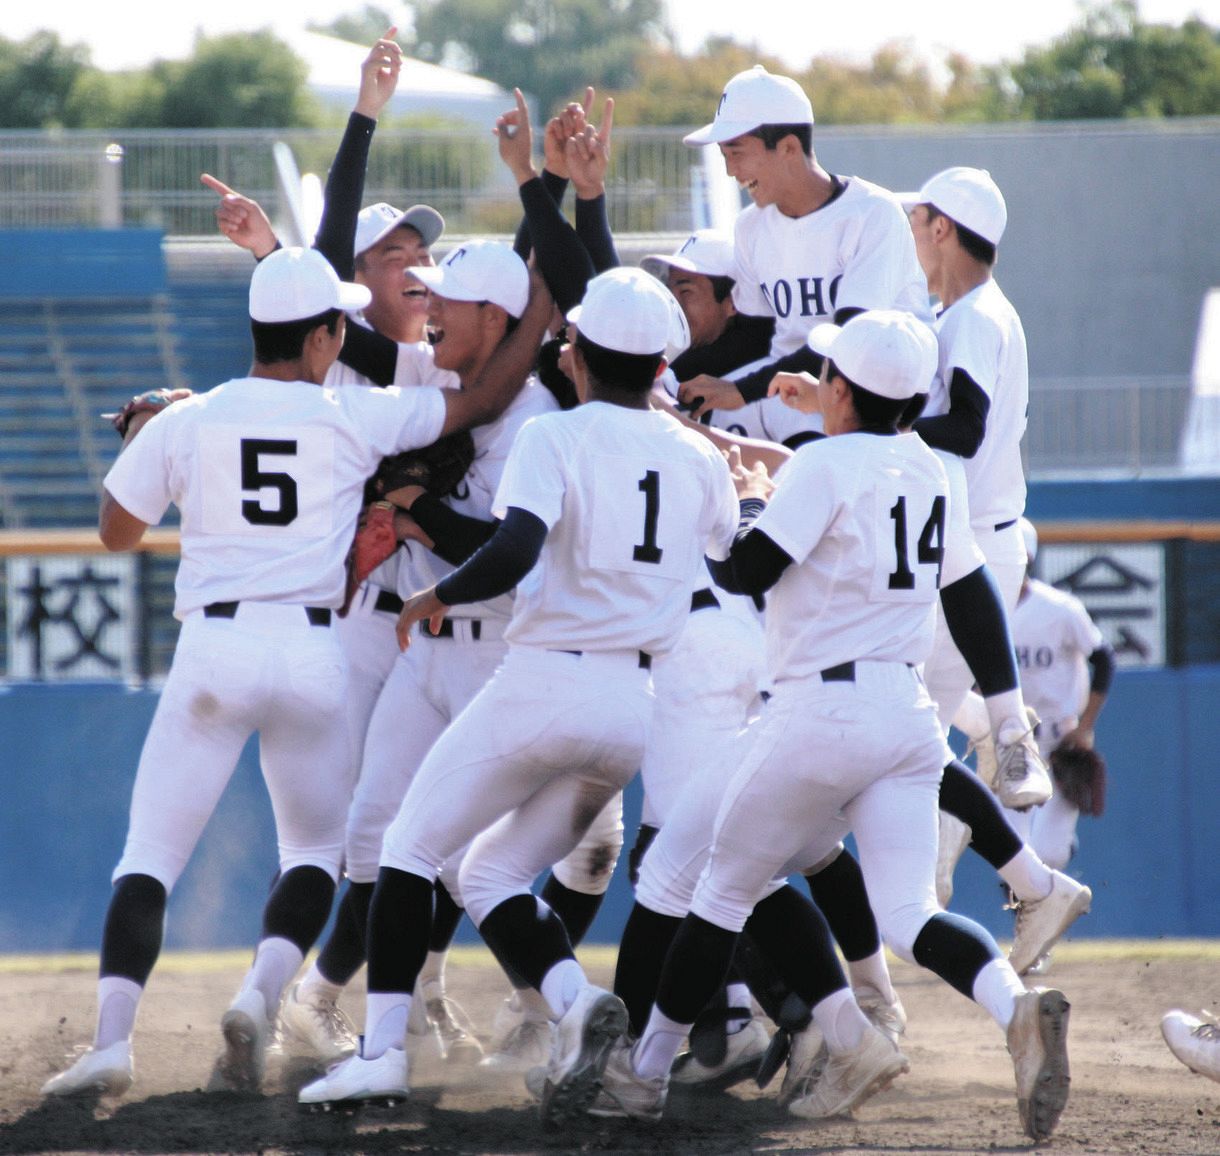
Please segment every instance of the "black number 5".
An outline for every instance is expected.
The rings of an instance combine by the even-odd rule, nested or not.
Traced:
[[[645,496],[644,543],[634,546],[632,558],[636,561],[656,564],[660,562],[663,550],[657,546],[656,537],[659,512],[659,472],[650,469],[638,483],[638,488]]]
[[[263,471],[260,467],[260,454],[295,457],[297,453],[296,440],[241,439],[241,487],[243,491],[258,491],[269,487],[279,492],[279,505],[272,509],[265,508],[258,499],[242,499],[241,510],[243,518],[251,524],[285,526],[295,520],[299,512],[296,480],[287,473]]]

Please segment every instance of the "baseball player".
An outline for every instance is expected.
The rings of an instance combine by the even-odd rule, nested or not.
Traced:
[[[839,323],[864,308],[899,308],[929,318],[928,289],[894,194],[860,178],[832,175],[819,164],[812,148],[813,111],[798,83],[757,66],[734,76],[725,87],[712,123],[683,138],[688,146],[718,145],[728,171],[753,201],[734,221],[736,279],[733,294],[735,308],[747,315],[773,318],[775,327],[768,365],[732,383],[702,374],[684,383],[679,395],[685,403],[701,398],[693,412],[696,417],[709,410],[734,410],[764,397],[776,372],[818,371],[820,363],[804,342],[814,324],[833,319]]]
[[[735,523],[735,504],[724,458],[669,417],[650,411],[647,399],[671,331],[672,307],[663,288],[645,274],[619,271],[594,278],[577,313],[574,364],[584,406],[530,421],[513,445],[495,505],[502,522],[488,545],[450,576],[408,602],[398,628],[405,646],[422,619],[435,631],[451,607],[518,586],[505,661],[493,679],[430,751],[385,839],[370,923],[369,999],[363,1051],[300,1092],[304,1104],[403,1095],[408,1083],[403,1033],[430,917],[431,879],[449,855],[481,831],[461,870],[462,895],[483,936],[545,997],[559,1023],[544,1114],[555,1120],[587,1106],[610,1041],[627,1026],[623,1004],[610,994],[586,987],[561,923],[527,890],[536,873],[574,846],[590,820],[638,769],[652,708],[649,670],[654,654],[668,651],[685,621],[706,550],[723,555]]]
[[[699,1010],[722,979],[738,934],[750,918],[752,935],[764,946],[791,944],[789,873],[822,860],[851,828],[885,940],[903,958],[921,963],[982,1005],[1005,1031],[1015,1064],[1021,1123],[1036,1140],[1050,1134],[1067,1099],[1066,1000],[1056,991],[1027,991],[984,929],[939,910],[933,897],[937,795],[946,744],[917,668],[931,645],[942,550],[918,551],[919,526],[942,523],[950,498],[944,468],[918,437],[897,433],[897,421],[935,372],[936,342],[930,330],[904,311],[869,311],[840,326],[817,327],[808,341],[826,359],[819,388],[828,439],[800,448],[766,503],[766,478],[742,477],[742,523],[727,563],[712,565],[715,578],[733,590],[771,590],[766,628],[774,692],[758,722],[746,732],[744,756],[721,805],[710,859],[695,888],[691,906],[666,961],[652,1015],[637,1045],[614,1049],[605,1070],[605,1095],[595,1111],[656,1118],[662,1110],[673,1057]],[[818,1118],[845,1113],[908,1068],[893,1041],[865,1018],[848,988],[822,924],[808,920],[800,931],[802,966],[786,977],[812,1008],[831,1057],[816,1084],[788,1105],[793,1114]]]
[[[346,809],[344,700],[347,670],[330,625],[343,596],[345,559],[365,480],[381,457],[491,416],[512,399],[512,383],[497,382],[458,392],[433,389],[371,391],[319,389],[343,341],[344,311],[369,304],[368,289],[341,282],[325,258],[314,250],[285,249],[262,262],[250,282],[250,313],[255,352],[251,374],[171,406],[153,418],[133,417],[119,458],[106,477],[100,517],[101,540],[112,550],[131,549],[174,501],[183,515],[175,613],[183,624],[175,658],[141,754],[126,846],[117,868],[101,948],[97,1027],[92,1048],[43,1088],[46,1095],[125,1091],[132,1081],[130,1037],[143,987],[159,953],[166,903],[251,733],[260,733],[261,761],[276,819],[281,871],[267,903],[255,961],[221,1024],[226,1046],[216,1074],[228,1086],[258,1087],[271,1021],[283,990],[327,920],[342,855],[342,817]]]
[[[1011,620],[1015,650],[1025,696],[1040,718],[1037,737],[1043,757],[1049,760],[1052,752],[1061,747],[1093,750],[1095,725],[1106,700],[1115,670],[1114,654],[1078,598],[1035,579],[1027,570]],[[1075,850],[1079,810],[1058,789],[1045,804],[1027,813],[1009,813],[1014,828],[1027,838],[1042,859],[1051,866],[1063,870]],[[1037,533],[1032,523],[1023,518],[1019,522],[1031,568],[1037,552]]]
[[[671,255],[652,254],[644,258],[640,265],[664,282],[681,305],[691,331],[691,347],[674,364],[662,380],[670,396],[677,398],[679,383],[701,373],[712,373],[730,382],[764,366],[774,326],[770,318],[752,317],[739,313],[732,297],[737,278],[732,235],[721,230],[697,230]],[[743,436],[796,446],[820,428],[820,419],[787,407],[779,396],[767,396],[730,412],[714,410],[704,413],[703,421]]]

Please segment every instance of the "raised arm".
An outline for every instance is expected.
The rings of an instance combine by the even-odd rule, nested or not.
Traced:
[[[586,124],[582,131],[570,135],[565,147],[568,166],[576,192],[576,232],[590,255],[597,274],[621,264],[609,225],[606,207],[605,180],[610,160],[614,110],[614,98],[606,98],[600,127]],[[593,91],[588,89],[586,109],[591,108]]]

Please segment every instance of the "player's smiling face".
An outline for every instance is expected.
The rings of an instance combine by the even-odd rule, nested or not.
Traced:
[[[761,207],[774,202],[773,186],[778,175],[781,158],[776,149],[768,149],[763,141],[757,137],[744,135],[719,145],[727,173],[747,192],[754,204]]]
[[[401,225],[361,254],[355,279],[368,287],[372,295],[372,301],[365,311],[365,317],[378,331],[395,340],[411,341],[420,340],[428,308],[428,291],[419,281],[405,274],[409,267],[434,264],[429,250],[416,230],[408,225]]]
[[[484,303],[455,300],[432,293],[429,300],[428,315],[428,338],[432,342],[434,361],[437,367],[464,375],[482,359],[485,344],[488,306]]]
[[[716,301],[712,280],[709,276],[673,268],[670,272],[666,283],[684,312],[690,331],[690,345],[694,347],[705,345],[717,339],[724,330],[725,325],[732,312],[731,298],[721,302]]]

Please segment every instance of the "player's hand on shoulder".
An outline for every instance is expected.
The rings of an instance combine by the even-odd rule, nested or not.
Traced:
[[[399,616],[396,628],[396,635],[401,650],[405,651],[410,646],[412,629],[416,623],[427,619],[429,623],[427,628],[434,634],[439,631],[441,623],[447,615],[449,607],[438,599],[433,586],[408,598]]]
[[[768,396],[779,396],[785,405],[802,413],[809,414],[820,413],[820,405],[817,393],[817,379],[807,372],[792,373],[780,372],[774,375],[768,387]]]
[[[724,452],[733,482],[740,500],[751,498],[768,501],[775,488],[775,482],[770,476],[764,463],[760,459],[748,468],[742,460],[740,449],[735,445]]]
[[[278,242],[270,222],[262,208],[255,200],[238,193],[212,175],[203,172],[200,178],[201,182],[221,198],[215,214],[219,229],[224,236],[237,245],[251,252],[259,261],[277,248]]]
[[[689,408],[690,416],[695,420],[714,410],[734,410],[742,408],[746,401],[734,383],[705,374],[701,374],[680,384],[678,396],[683,406]]]
[[[532,157],[532,129],[528,108],[521,89],[514,88],[515,107],[498,116],[492,133],[497,137],[499,154],[520,185],[537,176]]]
[[[192,396],[194,392],[190,388],[162,389],[148,390],[132,397],[118,413],[106,413],[101,416],[110,421],[117,433],[125,439],[132,436],[159,412],[176,402]]]
[[[402,63],[402,50],[394,39],[397,33],[397,26],[391,26],[373,45],[361,66],[361,75],[358,96],[354,111],[375,120],[396,90]]]

